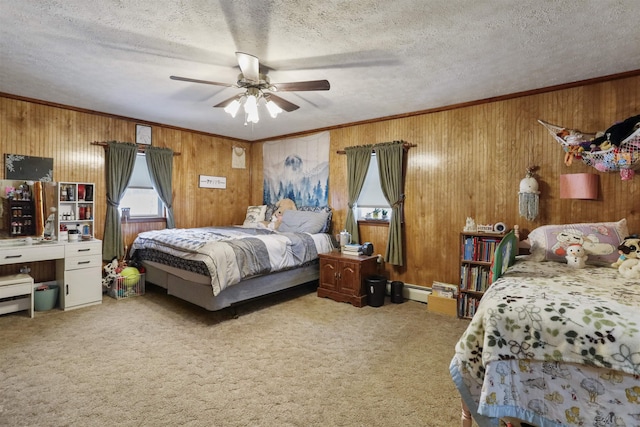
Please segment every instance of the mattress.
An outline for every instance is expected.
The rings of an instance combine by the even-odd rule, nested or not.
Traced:
[[[157,230],[140,233],[132,245],[132,259],[140,261],[150,261],[186,271],[202,276],[208,276],[214,295],[218,295],[223,289],[250,278],[304,266],[316,260],[319,253],[330,252],[333,248],[331,236],[325,233],[280,232],[263,229],[236,227],[203,227],[191,229],[173,229]]]

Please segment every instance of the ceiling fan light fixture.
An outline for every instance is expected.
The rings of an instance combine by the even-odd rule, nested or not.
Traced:
[[[235,85],[226,83],[170,75],[170,79],[187,82],[246,89],[245,93],[227,99],[213,106],[215,108],[222,108],[234,118],[242,105],[244,104],[245,116],[245,125],[248,121],[256,124],[259,120],[258,105],[262,98],[272,118],[276,118],[282,111],[291,112],[297,110],[299,106],[269,92],[283,91],[285,92],[330,90],[330,83],[326,80],[316,80],[280,83],[272,84],[268,75],[260,72],[260,63],[256,56],[242,52],[236,52],[236,58],[240,71]]]
[[[247,122],[258,123],[259,119],[257,98],[254,94],[249,94],[246,99],[244,106],[245,112],[247,115]]]
[[[267,100],[266,105],[267,109],[269,112],[272,118],[276,118],[279,113],[283,112],[283,110],[271,100]]]
[[[231,103],[224,108],[224,111],[229,114],[230,114],[234,119],[241,105],[238,99],[234,99]]]

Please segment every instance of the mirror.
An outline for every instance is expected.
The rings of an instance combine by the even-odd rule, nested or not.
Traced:
[[[0,239],[9,239],[31,237],[42,237],[45,232],[46,221],[50,214],[50,207],[56,207],[56,182],[12,180],[0,180]]]

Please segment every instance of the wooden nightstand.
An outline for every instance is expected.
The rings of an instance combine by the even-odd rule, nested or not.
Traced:
[[[347,302],[357,307],[361,307],[366,305],[366,297],[365,279],[376,274],[377,268],[377,256],[363,256],[343,255],[341,252],[335,251],[334,252],[323,254],[319,254],[320,270],[320,275],[319,284],[317,292],[319,297],[327,297],[336,301],[343,302]]]

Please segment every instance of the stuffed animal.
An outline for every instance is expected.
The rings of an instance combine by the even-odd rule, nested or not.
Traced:
[[[119,262],[116,256],[111,261],[104,266],[104,276],[102,280],[102,284],[103,288],[111,288],[111,287],[118,275]]]
[[[588,257],[582,245],[580,244],[572,244],[567,247],[567,253],[566,257],[568,266],[574,268],[584,268]]]
[[[640,127],[640,115],[630,117],[623,121],[613,125],[606,130],[603,135],[594,139],[594,143],[601,146],[600,149],[603,150],[610,148],[612,145],[617,146]]]
[[[619,247],[620,257],[616,262],[612,264],[612,267],[617,267],[620,274],[624,277],[630,279],[640,279],[640,239],[637,235],[626,237]]]
[[[272,230],[277,230],[281,222],[283,213],[287,210],[297,210],[297,208],[294,201],[290,199],[287,198],[279,200],[276,204],[276,208],[272,215],[271,221],[263,221],[258,224],[263,224],[259,227],[265,226],[263,227]]]

